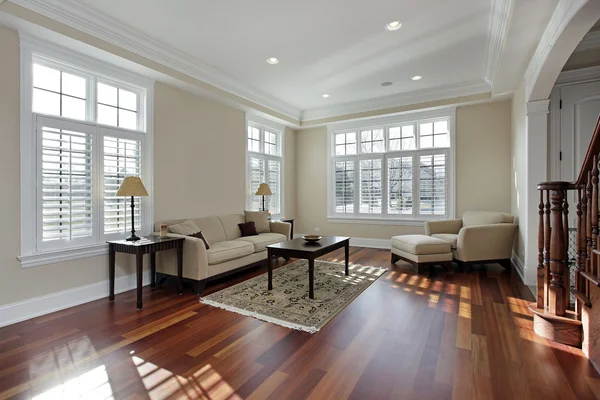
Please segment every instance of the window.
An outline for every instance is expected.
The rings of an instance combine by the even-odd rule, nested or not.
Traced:
[[[441,113],[381,119],[375,122],[372,126],[352,127],[331,130],[331,177],[329,181],[330,205],[329,218],[339,220],[370,220],[385,223],[402,223],[409,220],[418,223],[423,220],[453,217],[453,135],[454,113]]]
[[[22,170],[22,254],[20,258],[24,267],[106,253],[106,240],[125,238],[132,229],[130,198],[116,197],[116,192],[125,176],[140,176],[150,194],[152,185],[151,154],[152,133],[149,127],[148,103],[151,99],[152,82],[82,56],[76,58],[81,64],[31,48],[26,41],[22,47],[22,126],[21,130]],[[135,229],[143,234],[151,233],[152,197],[135,198]]]
[[[282,215],[282,174],[283,170],[282,165],[282,128],[275,129],[268,126],[264,123],[249,122],[247,126],[247,206],[248,210],[263,210],[263,196],[256,196],[255,194],[260,184],[267,183],[272,193],[272,196],[265,196],[264,200],[265,202],[264,207],[271,213],[274,218],[280,218]]]

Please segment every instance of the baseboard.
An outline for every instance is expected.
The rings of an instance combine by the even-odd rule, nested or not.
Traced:
[[[513,264],[515,270],[516,270],[522,281],[525,285],[525,270],[523,261],[521,260],[515,252],[513,252],[512,255],[511,259],[511,263]]]
[[[382,249],[391,249],[391,239],[383,239],[361,238],[353,238],[353,236],[350,240],[350,245],[357,247],[375,248]],[[298,238],[304,236],[304,234],[294,234],[294,238]]]
[[[9,325],[43,315],[58,311],[78,305],[103,298],[108,298],[109,290],[109,280],[103,281],[58,292],[6,305],[0,307],[0,327]],[[115,279],[115,293],[120,293],[136,288],[136,274],[119,277]],[[150,271],[145,271],[143,275],[143,282],[144,286],[150,284]]]

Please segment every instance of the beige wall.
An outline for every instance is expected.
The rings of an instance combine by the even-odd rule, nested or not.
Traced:
[[[526,150],[526,120],[525,85],[522,81],[514,95],[512,102],[511,152],[512,156],[511,167],[511,213],[517,217],[519,224],[519,230],[515,246],[515,252],[523,264],[525,255],[524,239],[526,236],[526,211],[527,207],[526,200],[527,187],[526,182],[527,169],[526,159],[527,155]]]
[[[456,123],[456,156],[457,216],[467,209],[492,210],[510,212],[510,132],[511,110],[509,101],[504,101],[458,108]],[[297,233],[311,233],[317,227],[323,234],[330,235],[335,234],[363,238],[388,239],[394,235],[410,233],[423,233],[423,227],[362,224],[351,224],[331,223],[327,221],[327,130],[325,126],[297,132],[296,136],[297,199]]]
[[[243,211],[245,202],[245,113],[158,82],[155,87],[155,179],[154,183],[155,205],[155,221]],[[2,269],[2,284],[0,288],[0,306],[107,280],[107,255],[23,269],[17,259],[20,249],[19,193],[20,189],[19,166],[19,39],[16,31],[0,27],[0,136],[2,145],[0,149],[0,186],[5,190],[0,199],[0,218],[4,233],[0,241],[0,265]],[[285,214],[295,216],[295,131],[285,129]],[[117,277],[135,273],[129,256],[117,255]]]

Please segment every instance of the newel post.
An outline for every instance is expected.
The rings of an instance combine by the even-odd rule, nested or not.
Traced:
[[[563,219],[565,196],[566,191],[562,188],[556,187],[552,189],[551,195],[552,227],[550,241],[550,273],[551,277],[548,294],[549,295],[548,302],[549,312],[555,315],[564,316],[566,312],[566,306],[567,293],[564,281],[564,276],[566,268],[565,263],[566,246],[565,239],[565,231],[563,223]]]

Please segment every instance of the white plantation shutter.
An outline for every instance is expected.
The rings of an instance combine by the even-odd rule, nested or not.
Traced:
[[[249,182],[250,186],[249,188],[250,192],[248,197],[250,202],[249,207],[250,210],[260,210],[262,207],[262,196],[255,195],[256,191],[257,191],[260,184],[265,182],[265,162],[264,158],[253,156],[248,156],[248,166]]]
[[[141,176],[141,153],[142,145],[140,141],[108,136],[104,136],[103,150],[104,180],[103,188],[104,202],[104,234],[122,233],[131,231],[131,197],[117,197],[116,193],[121,183],[126,176]],[[135,230],[142,230],[142,203],[140,197],[134,197]]]
[[[355,161],[335,161],[335,171],[334,182],[335,188],[334,190],[335,194],[334,205],[336,213],[345,214],[354,214],[355,178]]]
[[[431,154],[429,155],[420,155],[420,162],[419,171],[420,215],[446,215],[446,154]]]
[[[274,215],[281,215],[281,161],[272,159],[267,159],[267,178],[266,180],[272,192],[272,196],[269,196],[266,198],[268,206],[267,209]]]
[[[409,215],[413,213],[413,156],[407,156],[405,157],[395,157],[387,159],[388,173],[388,214],[407,214]]]
[[[71,245],[75,246],[83,244],[94,234],[93,218],[92,149],[92,135],[88,132],[82,132],[78,130],[71,130],[75,125],[45,118],[38,118],[39,163],[38,182],[38,213],[42,217],[38,219],[38,247],[45,249],[51,249],[57,246]]]
[[[381,214],[382,210],[382,159],[369,159],[365,160],[360,160],[360,197],[359,212],[362,214]]]

